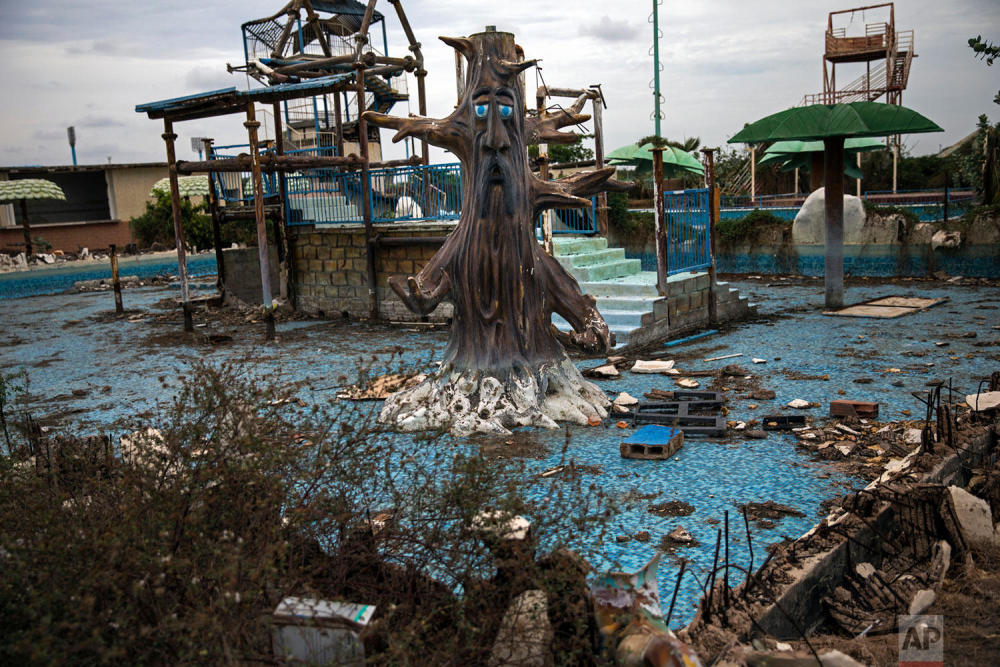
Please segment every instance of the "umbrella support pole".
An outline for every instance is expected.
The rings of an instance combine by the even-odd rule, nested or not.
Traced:
[[[263,194],[259,156],[258,130],[260,124],[255,117],[254,103],[250,102],[247,107],[246,118],[244,125],[248,132],[249,150],[251,161],[251,170],[254,198],[255,216],[262,295],[262,301],[266,329],[265,340],[273,341],[275,337],[274,310],[272,304],[273,300],[270,281],[270,272],[266,225],[263,200]]]
[[[33,253],[33,248],[31,238],[30,226],[28,219],[28,213],[26,199],[22,198],[20,203],[22,218],[21,220],[25,245],[25,254],[26,260],[30,260]]]
[[[843,136],[824,139],[825,205],[825,267],[824,271],[825,291],[825,306],[829,309],[838,309],[843,306],[844,300],[843,206],[844,202],[844,179],[843,174],[844,140]]]
[[[655,236],[657,263],[657,288],[660,296],[666,296],[668,289],[668,243],[665,217],[663,191],[663,147],[653,147],[651,151],[653,155],[653,175],[655,218]]]

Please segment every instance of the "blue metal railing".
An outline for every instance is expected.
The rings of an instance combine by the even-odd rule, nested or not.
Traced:
[[[317,168],[291,172],[286,175],[286,221],[289,226],[320,224],[338,224],[362,222],[362,184],[360,171],[342,171],[332,168]],[[308,155],[329,157],[337,155],[335,146],[286,151],[288,155]]]
[[[460,163],[434,165],[423,165],[371,170],[371,202],[372,218],[374,222],[413,221],[432,219],[459,219],[462,197],[462,181]]]
[[[212,172],[212,184],[216,191],[218,200],[231,206],[246,205],[252,205],[254,196],[252,174],[249,170],[245,172]],[[218,159],[235,158],[241,153],[247,153],[249,149],[249,144],[237,145],[214,146],[208,159]],[[278,182],[275,174],[263,173],[262,178],[263,195],[266,197],[279,195]],[[263,155],[273,153],[273,149],[261,148],[258,154]]]
[[[591,206],[587,208],[574,208],[552,209],[552,235],[565,234],[596,234],[598,230],[597,221],[597,197],[593,196],[591,200]],[[541,229],[546,212],[540,213],[536,221],[536,229],[538,237],[541,238]]]
[[[668,275],[707,268],[711,266],[709,192],[707,188],[699,189],[665,192],[663,196],[668,253],[667,262]]]

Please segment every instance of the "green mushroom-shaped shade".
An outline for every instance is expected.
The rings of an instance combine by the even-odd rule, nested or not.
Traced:
[[[210,185],[208,176],[204,175],[178,176],[178,188],[180,196],[184,197],[201,196],[207,196],[210,191]],[[158,194],[170,194],[170,189],[169,178],[163,178],[156,182],[151,189],[150,195],[155,196]]]
[[[788,109],[768,116],[746,126],[730,139],[728,143],[758,143],[787,140],[824,141],[825,223],[825,266],[824,275],[827,307],[833,309],[843,306],[843,180],[845,139],[943,131],[938,125],[912,109],[896,105],[865,101],[829,105],[821,104]]]
[[[60,187],[54,182],[44,179],[21,179],[15,180],[0,181],[0,203],[10,203],[22,200],[38,200],[45,199],[66,200],[65,195]]]
[[[606,163],[614,165],[634,165],[640,172],[652,169],[653,155],[650,145],[631,144],[617,149],[606,156]],[[665,174],[670,175],[682,173],[690,173],[698,175],[704,175],[704,167],[700,161],[689,153],[681,149],[672,146],[668,146],[663,149],[662,155]]]

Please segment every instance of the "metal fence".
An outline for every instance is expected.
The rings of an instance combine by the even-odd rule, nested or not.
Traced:
[[[942,220],[960,215],[974,205],[976,198],[972,190],[955,190],[947,188],[887,191],[865,191],[860,198],[866,203],[884,206],[898,206],[910,209],[923,221]],[[769,195],[722,195],[721,200],[721,209],[741,209],[798,208],[803,204],[808,193],[785,193]]]
[[[244,172],[212,172],[212,183],[219,201],[231,206],[252,206],[254,196],[252,174],[249,170]],[[235,158],[241,153],[246,154],[249,150],[249,144],[239,144],[237,145],[214,146],[208,159],[218,159]],[[277,178],[275,174],[262,173],[262,180],[263,193],[265,197],[274,196],[279,194]],[[273,149],[261,148],[258,154],[262,155],[273,152]]]
[[[413,221],[432,219],[456,219],[460,217],[462,194],[462,181],[460,165],[456,163],[436,165],[423,165],[371,170],[371,202],[372,218],[374,222]]]
[[[667,243],[667,274],[672,274],[703,269],[711,266],[710,229],[710,204],[709,189],[699,189],[664,192],[665,227]]]
[[[536,230],[540,239],[541,235],[541,229],[545,215],[551,215],[552,231],[553,235],[562,234],[572,234],[579,235],[596,234],[598,230],[597,219],[597,197],[593,196],[591,200],[591,206],[587,208],[574,208],[552,209],[541,212],[536,221]]]

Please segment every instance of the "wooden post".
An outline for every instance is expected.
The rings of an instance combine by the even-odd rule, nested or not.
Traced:
[[[123,307],[119,269],[116,244],[110,244],[110,261],[112,274],[112,278],[116,310],[116,314],[122,314],[124,311]]]
[[[376,286],[375,237],[372,221],[371,198],[370,163],[368,139],[368,126],[363,110],[365,87],[365,76],[364,65],[359,63],[356,67],[356,86],[359,109],[358,127],[359,137],[359,145],[362,162],[361,166],[362,206],[365,235],[366,259],[370,311],[369,316],[372,321],[379,319],[379,306]],[[424,144],[426,152],[426,141]]]
[[[660,296],[667,296],[668,282],[668,247],[665,218],[663,188],[663,176],[662,147],[652,147],[653,159],[654,203],[655,213],[655,235],[657,262],[657,288]]]
[[[218,198],[213,179],[213,175],[210,171],[207,175],[209,182],[208,203],[211,217],[213,233],[213,241],[217,263],[217,287],[222,293],[225,288],[225,272],[219,216]],[[213,151],[213,139],[204,137],[203,142],[206,160],[211,160]]]
[[[543,248],[547,254],[554,255],[554,245],[552,235],[552,219],[553,215],[551,209],[546,209],[542,214],[542,242]],[[543,182],[549,180],[549,164],[546,143],[538,143],[538,149],[539,155],[538,159],[539,169],[539,177]],[[538,118],[542,120],[545,116],[545,95],[536,95],[536,109]]]
[[[286,233],[286,208],[287,191],[286,174],[283,170],[276,173],[279,189],[279,208],[273,222],[273,226],[279,264],[279,296],[284,299],[288,299],[289,291],[289,256]],[[280,113],[280,102],[273,102],[273,117],[275,137],[275,152],[277,156],[284,156],[284,143],[283,128]]]
[[[170,187],[173,219],[178,266],[178,274],[180,282],[183,314],[185,331],[194,331],[187,277],[186,256],[181,215],[181,209],[174,142],[178,136],[172,131],[172,121],[164,119],[164,133],[161,135],[165,142],[167,155],[169,183]]]
[[[341,94],[338,92],[333,94],[335,118],[335,139],[338,156],[343,156],[344,150],[344,142],[342,116],[341,99]]]
[[[28,219],[28,212],[26,199],[22,198],[20,201],[20,205],[22,217],[21,223],[24,237],[26,261],[30,259],[33,253],[33,247],[31,237],[30,227]]]
[[[254,195],[255,217],[258,245],[259,264],[262,293],[262,300],[266,325],[265,339],[269,341],[275,338],[275,328],[270,276],[266,224],[264,212],[263,192],[259,156],[258,135],[257,131],[261,124],[255,119],[255,110],[253,101],[247,104],[246,120],[244,124],[248,131],[253,191]]]
[[[603,96],[599,90],[592,100],[595,142],[595,169],[604,169],[604,148],[603,125]],[[606,191],[600,191],[597,196],[597,219],[598,235],[607,237],[608,233],[608,204]]]
[[[714,324],[717,320],[716,271],[716,228],[718,217],[718,212],[715,189],[714,158],[714,148],[702,148],[706,161],[706,177],[709,200],[709,242],[710,264],[708,269],[709,277],[708,309],[710,322]]]
[[[844,192],[843,159],[844,137],[839,137],[824,139],[825,174],[825,304],[828,309],[842,308],[844,301],[843,211]]]
[[[899,142],[898,137],[893,139],[893,169],[892,188],[894,195],[897,191],[898,164],[899,156]]]

